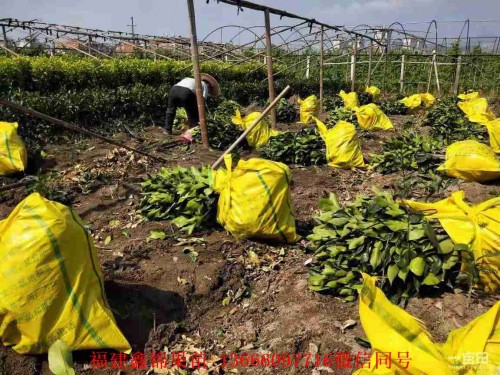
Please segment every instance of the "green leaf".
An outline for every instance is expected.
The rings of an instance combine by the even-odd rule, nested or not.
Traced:
[[[375,269],[378,267],[381,262],[381,249],[383,248],[383,244],[381,241],[377,241],[374,245],[374,246],[371,253],[370,260],[370,265]]]
[[[331,212],[329,211],[335,212],[339,210],[340,209],[340,205],[336,196],[334,193],[330,193],[328,197],[324,197],[320,199],[319,204],[320,211],[321,210],[327,212]]]
[[[69,347],[65,342],[61,340],[57,340],[49,347],[48,352],[48,362],[50,371],[55,375],[75,375],[75,371],[73,368],[73,364],[72,353]]]
[[[128,231],[124,230],[121,232],[122,235],[128,238],[130,237],[130,233]]]
[[[104,242],[105,245],[107,245],[111,242],[112,238],[109,234],[105,239]]]
[[[425,232],[424,229],[411,229],[409,234],[409,238],[407,238],[411,241],[414,241],[420,239],[425,236]]]
[[[412,259],[409,266],[411,272],[418,276],[422,276],[424,272],[425,266],[425,259],[422,257],[417,257],[413,259]]]
[[[308,284],[311,286],[321,286],[321,288],[324,284],[325,277],[322,275],[313,275],[308,278]]]
[[[367,339],[366,338],[354,337],[354,341],[359,345],[365,348],[370,349],[372,348],[370,341]]]
[[[439,284],[441,281],[441,279],[436,276],[436,275],[432,273],[428,273],[425,277],[422,284],[431,286]]]
[[[148,238],[153,240],[160,239],[162,240],[166,238],[166,234],[162,231],[156,230],[152,230],[154,231],[150,231]]]
[[[361,236],[350,240],[347,240],[348,245],[349,243],[348,249],[351,250],[356,248],[364,243],[366,237],[365,236]]]
[[[408,229],[408,223],[402,221],[394,220],[386,220],[385,223],[386,226],[390,229],[395,232],[397,231],[406,230]]]
[[[452,240],[450,239],[446,239],[448,240],[441,241],[439,244],[440,249],[443,254],[447,254],[453,251],[455,246]]]
[[[460,258],[458,254],[459,253],[450,253],[445,256],[444,262],[442,268],[444,270],[448,270],[452,268],[458,263]]]
[[[401,269],[400,269],[398,273],[398,277],[402,279],[404,281],[406,280],[408,273],[408,269],[409,271],[408,267],[406,267]]]
[[[389,281],[391,285],[398,274],[399,270],[398,266],[394,264],[393,264],[389,266],[387,270],[387,276]]]

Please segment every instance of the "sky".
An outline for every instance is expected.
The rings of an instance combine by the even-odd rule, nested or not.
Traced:
[[[387,26],[396,21],[403,23],[406,29],[411,31],[426,30],[427,26],[423,23],[405,24],[412,22],[428,22],[433,19],[440,21],[458,21],[471,20],[470,36],[500,36],[500,0],[309,0],[252,0],[257,3],[284,10],[333,25],[355,26],[360,24],[381,25]],[[133,16],[136,24],[136,33],[176,36],[189,36],[189,27],[186,0],[26,0],[2,0],[0,18],[16,18],[22,20],[38,19],[39,21],[111,30],[130,31],[130,17]],[[207,5],[205,0],[194,0],[197,18],[198,38],[202,39],[213,30],[223,25],[237,25],[244,26],[263,25],[263,13],[247,9],[237,15],[235,7],[212,0]],[[456,36],[460,31],[463,24],[438,22],[438,36]],[[292,21],[273,16],[271,20],[271,25],[291,25]],[[235,34],[235,29],[224,29],[222,38],[226,39]],[[212,41],[219,41],[221,36],[219,32],[212,35]],[[471,22],[473,21],[496,21],[494,22]]]

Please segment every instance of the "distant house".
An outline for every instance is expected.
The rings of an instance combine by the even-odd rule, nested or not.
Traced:
[[[122,55],[128,55],[133,54],[136,49],[135,45],[122,43],[121,44],[117,45],[114,51],[116,53]]]

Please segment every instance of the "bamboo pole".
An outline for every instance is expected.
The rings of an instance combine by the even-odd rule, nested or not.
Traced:
[[[433,62],[435,74],[436,84],[439,97],[440,95],[441,97],[441,91],[439,77],[438,73],[437,58],[436,53],[434,50],[433,57]]]
[[[37,182],[38,179],[36,177],[28,180],[22,181],[16,183],[5,185],[0,186],[0,192],[8,191],[16,188],[26,186],[31,184]]]
[[[353,53],[351,57],[351,92],[355,92],[355,83],[356,69],[357,49],[358,40],[357,36],[354,40]]]
[[[193,0],[187,0],[191,32],[191,50],[195,82],[196,90],[196,94],[198,109],[201,133],[202,135],[202,143],[204,148],[208,149],[209,147],[205,111],[205,102],[202,93],[202,85],[200,73],[196,27],[195,12]]]
[[[324,29],[323,25],[321,25],[320,46],[320,52],[319,71],[319,75],[320,83],[319,81],[320,102],[320,112],[324,111],[323,110],[324,90],[323,84],[324,76],[323,78],[324,60]]]
[[[148,157],[153,159],[163,161],[167,161],[163,157],[155,156],[145,152],[123,144],[112,139],[105,137],[101,135],[75,125],[64,121],[34,110],[6,100],[4,99],[0,99],[0,105],[1,105],[26,114],[39,119],[45,120],[51,123],[73,131],[88,135],[94,137],[112,145],[126,149]]]
[[[7,50],[8,48],[8,42],[7,38],[6,29],[4,25],[2,25],[2,30],[4,46]]]
[[[6,51],[14,55],[19,57],[20,55],[13,51],[7,48],[2,45],[0,45],[0,49],[1,48]]]
[[[427,88],[427,92],[431,91],[430,90],[430,88],[431,82],[433,69],[434,59],[434,54],[433,54],[431,59],[429,72],[428,79]]]
[[[310,55],[308,55],[306,59],[306,79],[309,79],[310,75]]]
[[[275,97],[275,92],[273,70],[272,48],[271,41],[270,16],[269,10],[267,8],[264,13],[265,17],[265,28],[266,50],[266,57],[268,76],[269,99],[271,103]],[[276,111],[274,106],[271,111],[270,117],[271,121],[271,127],[276,130]]]
[[[400,93],[403,94],[404,90],[404,82],[405,64],[405,57],[404,53],[401,57],[401,63],[400,80]]]
[[[275,106],[279,101],[289,90],[290,86],[288,85],[269,105],[254,122],[253,124],[249,126],[231,146],[226,150],[212,166],[212,169],[215,169],[223,160],[225,155],[231,152],[246,136],[258,123],[262,121],[262,120]]]
[[[459,95],[458,94],[458,90],[460,89],[460,70],[462,67],[462,56],[458,56],[457,61],[457,69],[455,75],[455,96]]]
[[[373,41],[370,41],[369,56],[368,67],[368,71],[367,86],[369,87],[371,83],[372,65],[372,59]]]

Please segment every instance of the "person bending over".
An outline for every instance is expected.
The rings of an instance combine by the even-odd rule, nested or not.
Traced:
[[[199,121],[198,109],[196,96],[195,79],[193,78],[184,78],[170,89],[168,97],[168,105],[164,129],[168,134],[172,134],[172,130],[177,108],[180,107],[184,108],[187,114],[188,120],[188,125],[190,128],[197,125]],[[205,73],[201,73],[202,87],[202,92],[205,102],[209,96],[216,97],[220,96],[220,89],[217,81],[211,76]]]

